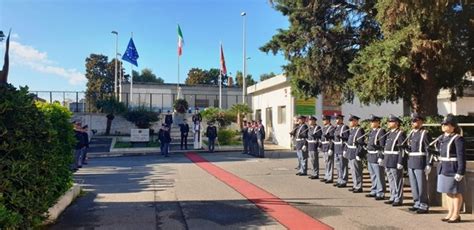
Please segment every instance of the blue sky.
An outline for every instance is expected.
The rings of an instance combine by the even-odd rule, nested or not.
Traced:
[[[138,69],[149,68],[168,83],[177,83],[177,23],[181,26],[185,42],[181,64],[181,83],[185,79],[189,69],[195,67],[206,69],[219,67],[219,42],[223,43],[228,72],[234,73],[242,68],[242,11],[247,12],[247,40],[248,72],[258,81],[261,74],[270,72],[281,73],[281,66],[286,62],[281,55],[265,54],[257,49],[264,44],[275,34],[278,28],[288,28],[288,20],[272,8],[266,0],[95,0],[0,0],[0,30],[6,32],[9,28],[13,29],[9,82],[17,86],[28,85],[31,90],[57,90],[80,91],[85,90],[85,58],[92,53],[100,53],[112,57],[115,51],[115,38],[111,31],[115,30],[119,32],[119,53],[123,54],[132,31],[134,41],[139,54]],[[0,46],[2,57],[5,41]],[[126,64],[126,72],[130,71],[130,65]],[[3,66],[3,57],[0,62]]]

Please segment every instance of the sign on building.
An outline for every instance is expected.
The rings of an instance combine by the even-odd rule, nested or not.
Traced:
[[[150,137],[149,133],[150,133],[149,129],[131,129],[131,142],[148,142],[150,141]]]
[[[295,99],[295,111],[296,115],[314,115],[315,113],[316,100],[315,98],[312,98],[308,99]]]

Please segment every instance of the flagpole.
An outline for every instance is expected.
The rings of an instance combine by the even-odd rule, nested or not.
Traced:
[[[219,83],[219,109],[222,109],[222,70],[223,72],[222,67],[222,63],[221,63],[220,62],[221,68],[219,76],[218,85]],[[220,44],[219,51],[220,59],[224,58],[222,56],[222,41]],[[222,59],[221,61],[222,62]]]
[[[178,53],[178,76],[177,91],[177,98],[175,99],[180,99],[180,93],[181,95],[180,89],[180,85],[179,87],[180,81],[180,56]]]
[[[133,104],[133,65],[134,64],[130,63],[131,68],[130,77],[130,104],[129,102],[130,106]],[[133,40],[133,32],[131,32],[131,37]]]

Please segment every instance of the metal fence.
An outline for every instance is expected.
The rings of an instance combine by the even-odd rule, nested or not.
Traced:
[[[40,100],[51,103],[58,102],[71,111],[75,113],[85,113],[94,111],[95,106],[88,102],[86,98],[86,93],[83,91],[29,91],[32,93]],[[151,111],[160,112],[172,111],[173,105],[177,95],[176,94],[154,93],[134,93],[131,102],[129,93],[122,93],[120,96],[122,102],[128,107],[134,107],[141,106],[149,108]],[[188,102],[190,110],[197,107],[201,109],[209,107],[219,107],[219,96],[211,94],[189,94],[183,93],[183,98]],[[238,103],[242,103],[242,95],[230,95],[222,94],[222,108],[227,109]],[[251,97],[247,95],[246,100],[248,105],[251,105]]]

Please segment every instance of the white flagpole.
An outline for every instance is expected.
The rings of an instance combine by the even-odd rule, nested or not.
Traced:
[[[119,102],[122,102],[122,83],[123,79],[122,66],[122,62],[119,62],[119,68],[120,66],[119,71],[120,71],[119,74],[119,95],[118,93],[119,98]]]
[[[220,63],[220,71],[218,83],[219,85],[219,109],[222,109],[222,63]],[[220,58],[220,62],[222,62],[222,41],[220,44],[219,54]]]
[[[177,91],[177,95],[176,99],[180,99],[181,94],[180,89],[180,55],[178,52],[178,76]]]

